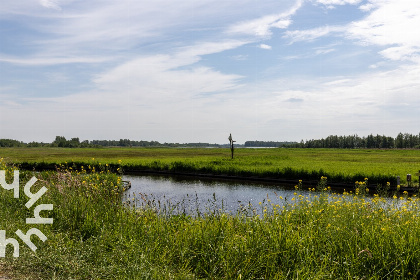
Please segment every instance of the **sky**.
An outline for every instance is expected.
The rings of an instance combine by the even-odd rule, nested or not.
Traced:
[[[180,143],[195,142],[227,144],[229,133],[238,144],[249,140],[272,141],[295,141],[324,138],[330,135],[383,135],[396,137],[399,132],[419,134],[420,103],[420,1],[416,0],[222,0],[118,0],[15,0],[0,2],[0,138],[28,141],[51,142],[58,136],[83,140],[114,140],[125,139]]]

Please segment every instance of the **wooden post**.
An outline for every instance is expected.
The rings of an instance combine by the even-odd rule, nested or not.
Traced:
[[[231,156],[232,160],[234,156],[234,142],[237,142],[233,140],[231,134],[230,135],[228,139],[230,142]]]
[[[411,177],[412,179],[411,174],[407,174],[407,178],[405,179],[407,179],[408,187],[411,187]]]

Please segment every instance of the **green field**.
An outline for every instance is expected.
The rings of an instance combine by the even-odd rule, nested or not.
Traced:
[[[167,171],[234,175],[243,177],[254,176],[291,179],[318,179],[322,176],[327,176],[330,182],[341,182],[352,183],[368,177],[370,183],[379,183],[383,184],[387,182],[396,183],[395,176],[400,176],[403,184],[408,173],[413,174],[414,182],[418,183],[418,177],[414,176],[420,169],[420,150],[375,150],[359,149],[355,150],[339,149],[286,149],[282,148],[268,149],[235,149],[235,158],[230,160],[230,150],[218,148],[211,149],[175,148],[101,148],[97,149],[89,148],[80,149],[62,148],[0,148],[0,157],[18,163],[24,163],[27,168],[50,166],[66,163],[70,165],[75,162],[78,166],[83,165],[96,166],[107,163],[122,166],[123,170],[160,170]]]
[[[226,214],[215,208],[194,216],[176,213],[161,208],[159,201],[149,200],[142,209],[133,209],[121,203],[122,186],[120,177],[102,168],[94,172],[75,172],[70,170],[34,172],[20,171],[20,198],[14,198],[13,191],[0,188],[0,229],[5,231],[6,238],[19,239],[14,232],[19,229],[25,232],[34,227],[42,231],[48,239],[44,242],[35,237],[31,239],[38,248],[35,253],[20,240],[20,256],[13,258],[13,245],[7,245],[6,258],[0,258],[0,278],[13,279],[350,279],[418,279],[420,275],[420,244],[417,239],[420,234],[420,199],[401,193],[388,200],[377,196],[368,199],[362,195],[334,194],[328,191],[307,193],[297,190],[292,199],[287,201],[280,197],[253,206],[261,209],[261,215],[257,215],[252,209],[239,211],[235,214]],[[34,175],[39,180],[30,191],[34,193],[43,186],[49,189],[36,204],[54,204],[54,211],[42,211],[40,216],[54,218],[52,225],[33,225],[25,223],[25,219],[34,215],[34,207],[24,207],[28,199],[24,194],[24,185]],[[0,160],[0,170],[6,170],[6,178],[9,183],[12,179],[14,167]]]

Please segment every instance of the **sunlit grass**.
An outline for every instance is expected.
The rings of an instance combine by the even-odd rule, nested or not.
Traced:
[[[96,149],[90,148],[82,149],[48,148],[1,148],[0,156],[16,163],[22,163],[21,166],[29,169],[51,167],[63,163],[76,163],[80,165],[107,163],[114,166],[120,166],[126,171],[146,170],[219,174],[242,176],[255,176],[277,178],[304,179],[316,180],[322,176],[327,176],[330,182],[344,182],[351,183],[362,180],[367,176],[373,184],[390,182],[395,185],[397,176],[401,176],[401,183],[405,183],[406,174],[413,174],[413,181],[417,184],[419,179],[414,174],[420,170],[420,150],[378,150],[312,149],[235,149],[235,158],[231,161],[229,149],[191,149],[169,148],[106,148]]]
[[[321,179],[318,190],[302,191],[299,185],[292,199],[286,200],[282,197],[270,198],[255,206],[262,211],[239,211],[235,214],[224,213],[218,209],[212,209],[199,215],[185,215],[180,212],[163,212],[158,201],[149,201],[140,208],[133,208],[121,203],[122,184],[119,176],[109,173],[107,168],[93,170],[92,166],[84,166],[83,170],[63,170],[41,173],[21,172],[21,183],[35,174],[39,180],[38,188],[42,185],[48,187],[48,195],[43,199],[43,203],[53,203],[54,209],[49,216],[54,218],[54,224],[39,227],[49,239],[44,243],[34,240],[39,248],[35,254],[21,243],[21,257],[13,259],[8,249],[8,257],[0,260],[0,264],[21,279],[25,277],[43,279],[321,279],[417,279],[420,275],[420,244],[417,239],[420,233],[419,198],[403,193],[396,193],[392,198],[385,198],[378,195],[367,197],[360,191],[354,196],[355,190],[341,194],[331,193],[326,184],[326,178]],[[0,195],[2,228],[11,236],[16,228],[25,229],[24,218],[34,213],[24,210],[24,200],[16,200],[11,192],[0,188]],[[1,162],[1,169],[7,169],[9,177],[13,168]],[[355,185],[361,189],[366,186],[362,182]]]

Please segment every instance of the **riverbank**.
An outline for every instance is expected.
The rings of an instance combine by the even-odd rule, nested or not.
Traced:
[[[23,186],[32,176],[37,176],[40,183],[33,188],[47,187],[48,191],[39,203],[50,203],[54,205],[54,211],[42,211],[41,216],[54,218],[54,224],[36,226],[49,238],[45,242],[33,237],[37,249],[34,253],[22,242],[19,258],[13,258],[10,244],[6,252],[6,258],[0,259],[1,266],[10,272],[14,279],[280,279],[353,278],[390,279],[418,278],[420,274],[420,245],[417,241],[420,231],[419,200],[401,193],[389,201],[377,196],[367,201],[361,192],[356,196],[347,193],[339,195],[332,194],[321,185],[320,192],[314,192],[304,195],[299,190],[287,201],[281,196],[262,201],[254,206],[260,208],[262,214],[256,215],[250,207],[229,215],[216,208],[209,208],[207,212],[192,216],[173,212],[171,208],[162,209],[160,201],[144,199],[144,208],[136,209],[121,204],[120,195],[123,186],[120,177],[105,170],[74,172],[68,171],[35,173],[22,171],[20,192],[23,196]],[[7,238],[18,238],[14,233],[18,228],[25,232],[34,225],[25,225],[25,218],[33,216],[33,210],[25,208],[26,198],[13,198],[13,192],[0,188],[2,230],[6,230]],[[8,180],[12,179],[12,168],[2,165],[2,169],[7,169]]]
[[[52,169],[63,164],[69,167],[77,168],[91,166],[99,167],[108,164],[116,173],[119,167],[123,173],[160,172],[174,174],[191,174],[203,176],[225,176],[245,178],[252,180],[300,180],[317,182],[321,176],[327,177],[330,184],[343,184],[352,185],[356,182],[369,178],[369,183],[373,185],[390,183],[392,187],[397,187],[397,176],[400,176],[400,185],[407,185],[406,177],[408,173],[413,174],[411,184],[418,185],[418,176],[414,176],[420,169],[420,150],[368,150],[318,149],[238,149],[235,153],[235,159],[230,159],[230,149],[187,149],[165,148],[113,148],[91,149],[39,148],[0,148],[0,156],[17,164],[22,168],[39,170]]]

